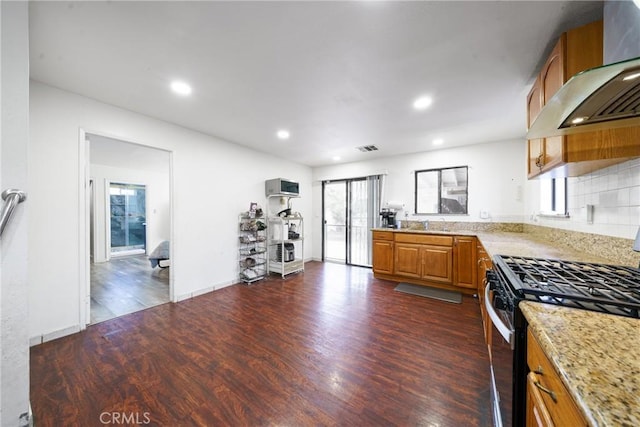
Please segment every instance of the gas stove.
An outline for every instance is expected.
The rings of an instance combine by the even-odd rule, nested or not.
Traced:
[[[488,286],[484,296],[485,306],[492,323],[490,352],[492,399],[496,424],[507,427],[524,425],[526,416],[527,339],[527,321],[519,307],[519,303],[524,300],[540,302],[640,319],[640,269],[622,266],[540,258],[498,255],[493,257],[493,269],[487,272]]]
[[[588,263],[562,260],[498,255],[494,259],[495,265],[503,274],[516,299],[524,299],[537,300],[542,302],[602,312],[636,318],[640,318],[640,269],[615,265]]]

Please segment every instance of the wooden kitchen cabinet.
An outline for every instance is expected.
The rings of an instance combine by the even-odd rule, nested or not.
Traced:
[[[542,98],[542,105],[546,105],[555,93],[560,89],[567,79],[565,55],[567,40],[565,33],[558,41],[544,65],[539,77],[540,85],[540,95]],[[561,136],[555,136],[541,139],[541,144],[540,151],[536,157],[536,167],[541,171],[545,171],[550,170],[566,162],[565,149],[565,138]],[[593,65],[601,65],[602,61],[600,57],[600,64]]]
[[[393,262],[394,252],[393,233],[384,231],[372,231],[372,264],[374,273],[393,274]]]
[[[587,426],[588,424],[585,418],[579,410],[575,402],[569,393],[552,363],[544,352],[536,337],[528,329],[527,336],[527,363],[530,371],[527,381],[527,427],[534,426]]]
[[[453,283],[453,248],[444,246],[432,246],[404,243],[396,243],[394,263],[395,267],[395,275],[449,284]]]
[[[394,274],[431,283],[437,283],[449,285],[453,285],[453,237],[449,236],[420,233],[399,233],[394,236],[395,247],[394,252]]]
[[[546,406],[542,399],[541,392],[535,384],[539,382],[538,378],[534,372],[530,372],[527,378],[527,387],[526,396],[527,401],[526,412],[526,426],[545,427],[554,427],[554,426]]]
[[[421,255],[422,263],[422,274],[421,278],[429,281],[449,284],[453,283],[453,248],[444,246],[423,246]]]
[[[394,264],[394,274],[414,278],[422,278],[422,259],[421,254],[422,250],[421,245],[404,243],[396,243],[395,247]]]
[[[491,322],[486,311],[484,300],[485,289],[488,284],[485,273],[493,267],[492,262],[489,255],[479,240],[477,238],[477,291],[481,312],[481,316],[483,324],[483,328],[486,345],[491,345]]]
[[[372,269],[376,278],[454,290],[470,295],[475,294],[477,289],[476,248],[477,239],[473,236],[457,236],[425,232],[417,232],[373,230],[372,242],[373,260]]]
[[[476,290],[477,286],[476,249],[476,238],[472,236],[456,236],[454,239],[453,257],[454,261],[454,285]]]
[[[537,77],[527,97],[527,125],[529,128],[540,112],[544,104],[540,78]],[[544,149],[543,151],[544,138],[538,139],[528,140],[528,163],[528,177],[533,177],[540,173],[540,169],[543,164]]]
[[[556,177],[577,176],[640,156],[640,146],[637,142],[640,135],[640,127],[627,127],[622,129],[594,131],[565,136],[558,136],[529,140],[527,153],[528,179],[540,176]],[[582,71],[602,65],[603,35],[602,20],[563,33],[542,68],[527,97],[527,124],[529,128],[542,108],[562,86],[573,76]]]

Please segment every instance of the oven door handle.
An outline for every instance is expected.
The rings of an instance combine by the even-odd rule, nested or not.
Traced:
[[[504,324],[493,307],[490,295],[490,286],[486,285],[484,295],[485,307],[493,325],[494,325],[500,334],[504,339],[510,346],[513,351],[514,347],[514,331]]]

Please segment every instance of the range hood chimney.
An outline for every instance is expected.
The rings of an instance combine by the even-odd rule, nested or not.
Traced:
[[[640,57],[587,70],[574,76],[549,100],[531,126],[527,134],[527,139],[533,139],[605,129],[640,125]]]
[[[631,126],[640,126],[640,25],[640,0],[622,2],[618,1],[606,0],[603,7],[604,35],[604,60],[606,65],[585,71],[571,78],[545,105],[529,130],[526,139],[532,139],[606,129],[610,129]]]

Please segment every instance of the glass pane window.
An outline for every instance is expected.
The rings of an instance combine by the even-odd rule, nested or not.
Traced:
[[[557,215],[567,215],[567,178],[553,178],[551,179],[540,179],[540,210],[542,214]]]
[[[458,167],[415,171],[415,214],[440,214],[463,215],[468,213],[468,166]]]

